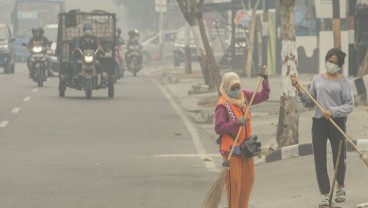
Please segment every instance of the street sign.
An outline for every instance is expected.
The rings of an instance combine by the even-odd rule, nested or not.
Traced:
[[[155,11],[158,12],[167,12],[167,0],[155,0]]]

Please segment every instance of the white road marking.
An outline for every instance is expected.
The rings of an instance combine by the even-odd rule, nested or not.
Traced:
[[[32,99],[30,98],[32,97],[28,96],[24,98],[23,101],[26,102],[30,101]]]
[[[209,171],[214,172],[218,172],[218,170],[214,161],[211,157],[209,157],[202,143],[201,142],[200,137],[197,131],[194,126],[190,121],[189,119],[175,102],[172,98],[168,91],[153,79],[151,79],[155,84],[163,93],[165,96],[170,102],[173,108],[177,113],[183,121],[188,130],[191,134],[192,136],[192,140],[201,160],[203,161],[205,166]]]
[[[21,108],[12,108],[14,109],[10,112],[16,114],[20,112]]]
[[[368,202],[365,203],[357,205],[358,208],[361,208],[368,207]]]
[[[9,123],[9,121],[4,121],[0,122],[0,128],[5,128]]]
[[[39,88],[35,88],[31,91],[35,93],[36,92],[40,89]]]

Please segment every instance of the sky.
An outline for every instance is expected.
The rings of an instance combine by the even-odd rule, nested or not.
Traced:
[[[123,20],[124,20],[124,8],[118,6],[113,3],[113,0],[108,0],[104,1],[98,0],[66,0],[66,7],[67,11],[71,9],[79,9],[85,11],[91,11],[95,9],[100,9],[108,11],[114,13],[116,13],[118,21],[118,26],[123,28],[125,24]],[[12,11],[14,6],[15,0],[0,0],[0,23],[5,23],[10,25],[10,21],[11,11]]]

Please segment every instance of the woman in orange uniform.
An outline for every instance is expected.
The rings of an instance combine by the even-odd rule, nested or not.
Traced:
[[[230,166],[228,174],[226,177],[225,183],[227,191],[228,205],[229,208],[247,208],[253,186],[255,176],[254,173],[254,158],[246,159],[241,155],[239,146],[241,142],[247,139],[252,135],[251,128],[251,117],[249,112],[245,115],[248,105],[253,93],[256,93],[253,104],[257,104],[268,100],[270,91],[267,72],[264,68],[257,74],[264,78],[262,85],[262,90],[259,92],[255,92],[246,90],[242,90],[239,76],[233,72],[225,73],[223,76],[222,83],[220,89],[222,96],[219,98],[215,112],[215,132],[220,135],[218,142],[220,146],[220,152],[224,159],[226,161],[239,130],[239,128],[242,128],[239,139],[239,141],[236,145],[230,161]]]

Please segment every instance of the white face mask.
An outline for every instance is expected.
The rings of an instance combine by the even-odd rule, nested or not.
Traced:
[[[340,67],[337,65],[333,63],[327,62],[325,64],[325,68],[327,71],[328,72],[333,74],[338,72],[340,71]]]

